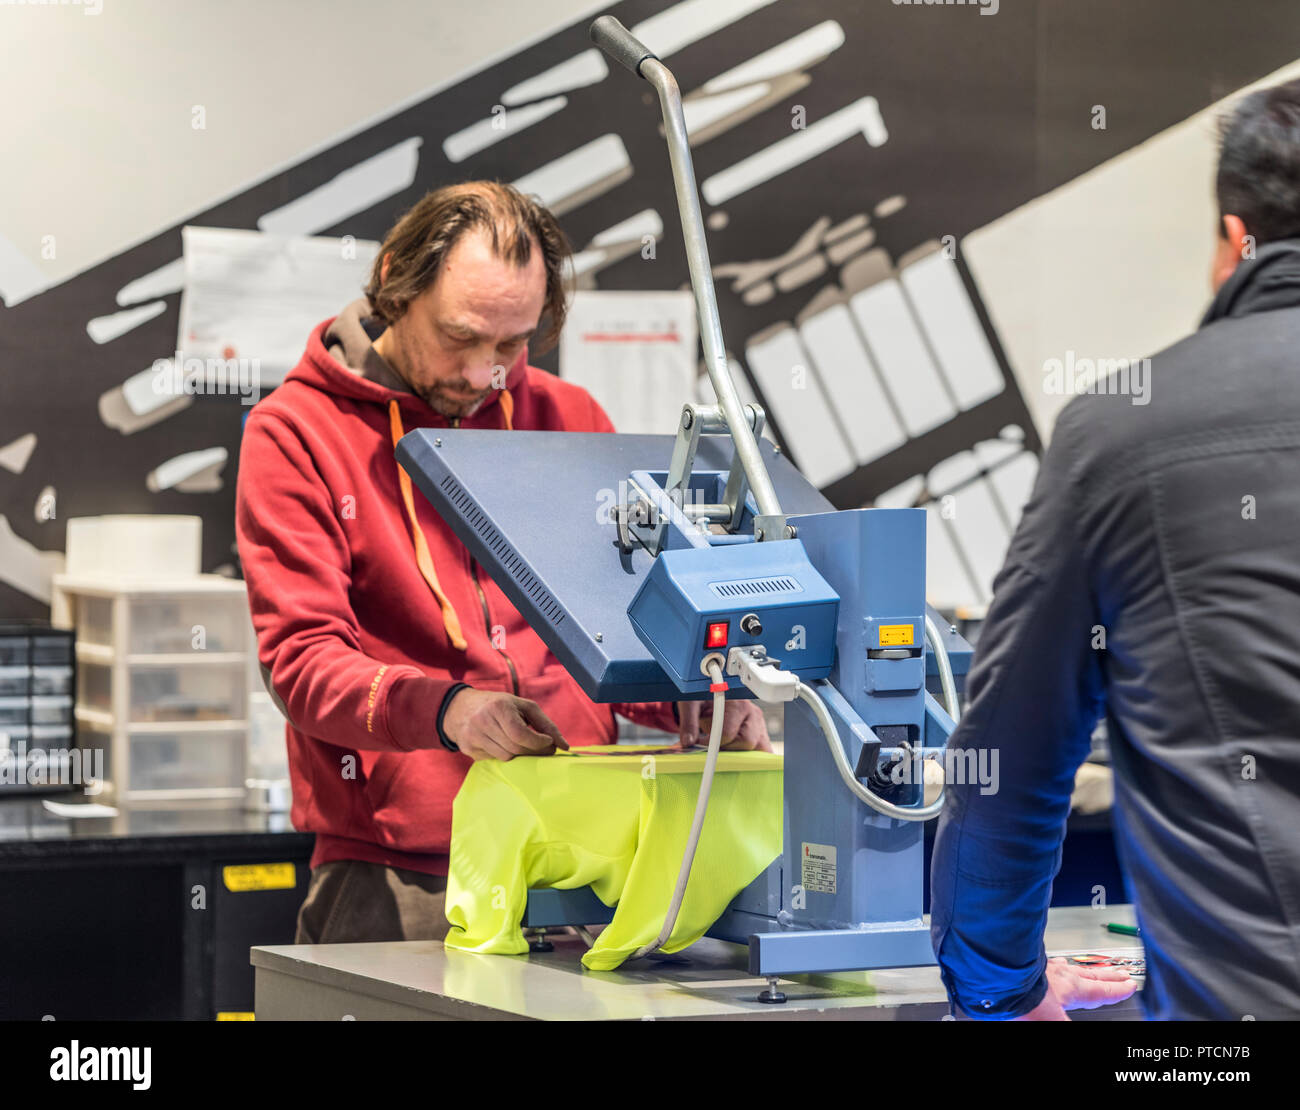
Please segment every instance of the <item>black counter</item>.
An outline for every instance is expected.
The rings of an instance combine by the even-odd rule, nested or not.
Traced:
[[[122,809],[113,817],[59,817],[42,805],[42,796],[0,797],[0,867],[26,861],[88,859],[117,854],[125,856],[162,855],[200,851],[260,850],[270,845],[310,850],[315,835],[294,831],[286,814],[249,813],[238,809],[205,809],[197,808],[152,810]],[[77,793],[43,795],[58,804],[95,803],[98,799]]]
[[[297,910],[305,895],[314,835],[293,830],[284,814],[245,813],[240,809],[122,809],[113,817],[67,818],[49,813],[39,796],[0,796],[0,1019],[210,1019],[250,1014],[253,1009],[253,974],[247,958],[252,945],[293,943]],[[251,864],[280,864],[280,880],[262,889],[241,889],[224,868]],[[79,804],[97,799],[74,793],[44,795],[54,801]]]

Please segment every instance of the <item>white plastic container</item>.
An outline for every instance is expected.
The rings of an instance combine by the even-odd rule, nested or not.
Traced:
[[[201,562],[201,518],[195,516],[147,515],[112,515],[69,519],[67,525],[65,574],[75,577],[109,575],[118,578],[167,580],[191,577],[199,573]]]
[[[246,733],[239,731],[212,731],[208,732],[132,733],[130,737],[127,794],[138,799],[140,795],[155,792],[174,794],[188,791],[203,792],[224,789],[230,791],[232,798],[242,798],[244,786]]]
[[[55,575],[52,611],[56,626],[76,628],[77,681],[75,715],[82,747],[103,748],[105,792],[101,799],[118,805],[172,808],[181,805],[236,806],[244,800],[248,741],[248,677],[251,666],[251,632],[244,583],[211,575],[148,580],[100,574],[88,576]],[[42,706],[41,724],[56,724],[56,709],[67,713],[71,697],[37,696],[34,691],[27,701]]]

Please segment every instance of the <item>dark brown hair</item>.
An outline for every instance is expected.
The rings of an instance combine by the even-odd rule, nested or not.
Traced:
[[[388,233],[375,260],[366,292],[375,315],[391,326],[405,314],[411,301],[434,283],[445,256],[467,231],[478,229],[487,232],[496,256],[519,267],[528,263],[535,242],[541,250],[546,276],[546,299],[536,352],[548,350],[558,337],[568,309],[563,275],[572,250],[554,216],[540,203],[507,184],[490,181],[473,181],[441,187],[426,194]],[[386,279],[381,274],[385,258],[390,259]]]

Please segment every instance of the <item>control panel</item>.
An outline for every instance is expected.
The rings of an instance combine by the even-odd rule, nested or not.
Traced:
[[[725,657],[732,648],[760,646],[785,669],[806,680],[827,677],[834,661],[839,598],[811,563],[801,543],[796,539],[761,543],[732,544],[664,551],[658,556],[629,607],[628,616],[637,635],[683,693],[707,693],[710,681],[700,668],[705,657],[718,652]],[[729,686],[743,690],[737,677],[728,678]]]

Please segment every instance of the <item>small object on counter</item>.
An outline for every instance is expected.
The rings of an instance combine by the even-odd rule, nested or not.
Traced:
[[[1140,936],[1140,929],[1136,926],[1118,923],[1108,923],[1104,926],[1109,932],[1121,934],[1135,937]]]
[[[68,818],[93,818],[114,817],[118,816],[119,811],[116,807],[97,803],[62,803],[53,801],[49,799],[43,799],[43,805],[45,809],[56,816]]]
[[[1094,968],[1112,968],[1122,971],[1131,978],[1146,977],[1146,962],[1144,957],[1138,957],[1088,953],[1075,953],[1064,956],[1069,963],[1076,966]]]

